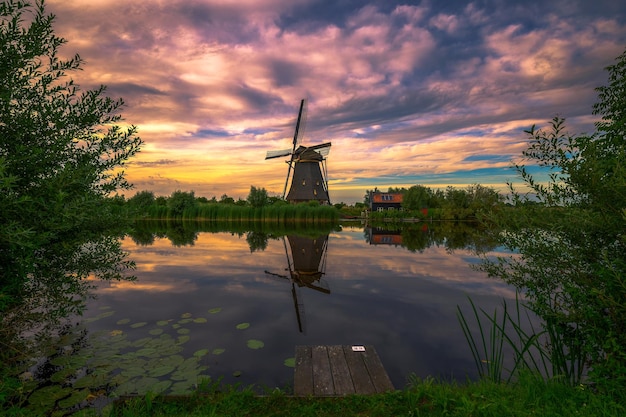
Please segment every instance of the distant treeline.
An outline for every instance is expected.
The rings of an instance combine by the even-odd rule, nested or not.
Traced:
[[[162,219],[243,222],[244,225],[251,222],[268,222],[280,224],[288,222],[307,223],[311,224],[329,222],[334,222],[341,218],[363,217],[368,211],[370,190],[366,191],[363,203],[357,203],[352,206],[340,202],[331,206],[321,205],[316,200],[307,203],[291,204],[277,197],[270,197],[265,189],[252,186],[247,199],[234,199],[225,194],[220,199],[195,196],[195,192],[175,191],[169,197],[157,196],[151,191],[141,191],[128,199],[118,196],[113,199],[115,205],[125,212],[129,217],[137,219]],[[474,219],[480,212],[490,212],[503,205],[503,198],[498,192],[491,188],[476,184],[462,189],[451,187],[441,190],[418,185],[408,188],[388,188],[388,193],[403,193],[402,210],[385,210],[366,214],[371,220],[407,219],[463,220]]]
[[[247,200],[236,200],[224,194],[219,201],[214,197],[210,200],[204,197],[196,197],[194,192],[175,191],[168,197],[156,197],[152,191],[141,191],[127,200],[117,197],[117,205],[127,212],[129,216],[139,219],[156,220],[172,219],[183,220],[226,221],[244,225],[262,222],[269,222],[277,224],[282,224],[295,222],[313,225],[320,223],[335,222],[339,219],[339,211],[333,206],[324,206],[315,201],[297,204],[290,204],[280,199],[268,197],[265,190],[252,187]]]
[[[416,185],[409,188],[398,188],[390,187],[387,193],[403,193],[402,210],[373,212],[369,215],[373,219],[382,219],[405,218],[410,217],[420,219],[449,220],[467,220],[474,219],[481,213],[491,212],[503,206],[505,197],[498,193],[495,189],[477,184],[461,188],[449,186],[444,190],[436,189],[421,185]],[[364,199],[365,206],[369,206],[370,192],[380,192],[377,187],[373,190],[367,190]]]

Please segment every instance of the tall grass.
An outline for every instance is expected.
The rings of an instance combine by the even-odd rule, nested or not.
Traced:
[[[527,308],[521,304],[518,294],[516,295],[514,316],[509,313],[506,301],[503,302],[500,316],[497,309],[491,314],[482,309],[478,309],[470,298],[471,311],[479,331],[476,335],[472,332],[468,319],[457,305],[457,316],[470,349],[480,377],[495,382],[510,381],[521,373],[528,371],[539,374],[546,378],[558,379],[572,386],[580,384],[584,375],[585,354],[574,344],[567,344],[558,327],[550,323],[543,323],[543,329],[535,329]],[[512,366],[509,370],[505,368],[506,349],[512,352]],[[526,327],[523,323],[522,317],[525,317]]]
[[[333,206],[312,205],[305,203],[295,205],[287,204],[272,205],[256,208],[248,206],[218,203],[207,203],[185,208],[181,215],[175,215],[165,206],[151,205],[140,217],[144,219],[167,219],[213,221],[224,221],[244,223],[269,222],[278,224],[299,222],[312,225],[330,222],[337,222],[339,218],[339,211]]]

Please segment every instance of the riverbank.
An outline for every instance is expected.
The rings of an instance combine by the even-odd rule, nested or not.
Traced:
[[[424,380],[413,379],[405,389],[389,393],[369,396],[351,396],[339,398],[298,398],[292,397],[277,389],[270,391],[264,396],[258,396],[250,389],[239,390],[234,387],[220,387],[216,384],[203,387],[204,393],[188,397],[140,397],[118,401],[107,409],[104,414],[112,417],[173,416],[313,416],[493,416],[617,416],[626,414],[626,407],[613,398],[597,394],[585,386],[573,387],[554,381],[548,381],[526,374],[518,382],[507,384],[482,381],[463,384],[448,383],[429,378]],[[92,409],[79,415],[84,416],[98,415]]]

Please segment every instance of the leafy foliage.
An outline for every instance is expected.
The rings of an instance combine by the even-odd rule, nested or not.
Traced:
[[[518,206],[503,222],[508,232],[502,235],[505,245],[519,251],[520,256],[485,262],[484,267],[490,274],[501,277],[525,291],[533,310],[541,316],[549,329],[555,329],[562,350],[553,349],[552,355],[587,366],[595,383],[604,389],[622,393],[626,385],[626,329],[623,318],[626,314],[626,238],[624,231],[626,200],[626,142],[624,125],[626,118],[626,53],[618,57],[616,64],[608,67],[609,85],[597,89],[600,101],[594,107],[594,114],[602,116],[593,135],[572,136],[566,132],[564,119],[556,117],[551,121],[548,130],[532,128],[528,130],[529,145],[524,154],[525,160],[550,169],[550,180],[545,184],[537,182],[522,163],[517,165],[518,172],[541,204],[527,204],[531,196],[514,195]]]
[[[92,233],[101,232],[120,222],[105,198],[116,190],[130,187],[120,169],[139,149],[142,142],[133,126],[124,129],[118,125],[122,120],[119,112],[124,102],[104,96],[105,86],[83,92],[67,75],[80,69],[83,62],[78,54],[67,60],[59,59],[59,49],[66,41],[53,33],[54,16],[46,14],[43,1],[36,2],[7,0],[0,3],[0,310],[19,300],[27,278],[33,276],[36,266],[42,264],[42,252],[63,242],[78,242],[67,247],[78,249],[92,238],[97,239]]]

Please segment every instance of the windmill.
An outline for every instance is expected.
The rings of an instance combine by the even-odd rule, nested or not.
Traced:
[[[302,302],[298,297],[298,289],[304,287],[326,294],[331,293],[327,282],[321,278],[325,275],[328,244],[328,234],[315,238],[293,235],[283,236],[283,243],[287,260],[287,268],[284,270],[289,272],[289,275],[273,273],[266,270],[265,273],[274,277],[287,280],[291,282],[291,289],[295,312],[299,331],[304,334],[305,328],[305,321],[304,306]],[[287,241],[290,245],[288,250]]]
[[[283,192],[283,198],[290,202],[304,202],[316,200],[323,204],[330,204],[328,192],[327,170],[325,161],[330,149],[331,143],[329,142],[308,147],[301,145],[304,125],[303,111],[305,106],[305,100],[302,98],[297,121],[293,138],[293,145],[291,149],[268,151],[265,160],[283,157],[289,157],[287,175]],[[291,176],[291,185],[288,194],[286,192]]]

